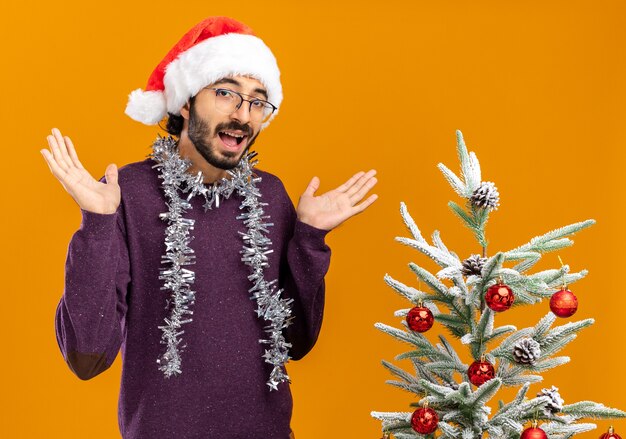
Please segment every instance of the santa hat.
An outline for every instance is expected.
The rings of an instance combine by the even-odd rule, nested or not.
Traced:
[[[133,119],[148,125],[158,124],[169,112],[178,116],[183,105],[203,88],[227,76],[234,75],[247,75],[259,80],[267,89],[269,102],[279,107],[282,100],[282,89],[280,81],[280,72],[273,54],[260,38],[256,37],[248,26],[229,17],[209,17],[199,23],[186,33],[168,53],[151,74],[145,90],[137,89],[130,93],[125,113]],[[265,128],[277,113],[278,109],[261,127]]]

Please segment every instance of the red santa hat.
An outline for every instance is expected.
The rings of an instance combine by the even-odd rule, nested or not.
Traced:
[[[275,58],[270,50],[260,38],[256,37],[248,26],[229,17],[209,17],[190,29],[168,53],[151,74],[145,90],[137,89],[130,93],[125,113],[133,119],[148,125],[157,125],[169,112],[178,116],[183,105],[203,88],[227,76],[234,75],[243,75],[250,76],[260,81],[267,89],[269,102],[279,107],[283,98],[279,70]],[[264,129],[277,113],[277,109],[263,125]]]

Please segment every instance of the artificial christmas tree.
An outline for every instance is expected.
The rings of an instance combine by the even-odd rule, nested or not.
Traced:
[[[409,309],[397,311],[396,316],[403,317],[404,330],[377,322],[378,329],[412,346],[412,350],[395,358],[411,360],[415,373],[410,373],[386,361],[382,364],[398,379],[387,382],[418,396],[414,412],[372,412],[373,417],[382,421],[383,434],[400,439],[431,437],[458,439],[475,439],[486,437],[502,439],[537,438],[564,439],[595,428],[595,424],[577,422],[584,417],[600,419],[626,417],[626,412],[589,401],[565,404],[556,387],[544,389],[534,398],[526,398],[530,385],[543,379],[539,373],[569,362],[569,356],[554,356],[576,337],[577,332],[594,323],[592,318],[554,326],[557,309],[561,317],[572,316],[573,300],[550,311],[536,325],[519,330],[513,325],[495,326],[495,313],[500,320],[509,307],[536,304],[558,292],[560,297],[569,285],[583,278],[588,271],[570,273],[568,265],[531,274],[527,273],[545,253],[563,249],[573,244],[569,236],[593,224],[594,220],[583,221],[553,230],[511,250],[488,255],[485,228],[490,212],[497,209],[500,203],[498,190],[493,182],[482,182],[480,164],[475,154],[467,150],[461,132],[457,130],[457,150],[461,165],[460,178],[441,163],[439,168],[456,193],[466,200],[466,209],[451,201],[449,207],[473,233],[482,249],[482,255],[474,254],[463,260],[445,246],[437,230],[432,235],[432,245],[427,242],[402,202],[399,210],[412,238],[395,238],[400,242],[421,252],[440,266],[436,275],[412,262],[408,266],[428,288],[428,292],[413,288],[385,275],[385,283],[412,303],[411,308],[426,306],[435,318],[436,328],[444,328],[469,349],[473,364],[465,364],[445,336],[439,335],[440,343],[433,345],[421,332],[411,329],[406,319]],[[491,409],[487,404],[502,386],[520,387],[516,397],[506,404],[501,401],[491,417]]]

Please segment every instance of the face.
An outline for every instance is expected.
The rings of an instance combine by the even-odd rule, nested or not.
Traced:
[[[187,135],[198,152],[208,163],[217,168],[226,170],[236,167],[242,157],[253,144],[260,131],[261,123],[250,120],[249,105],[245,100],[238,110],[229,115],[219,112],[215,107],[215,91],[204,87],[195,97],[189,106],[182,109],[181,113],[187,120]],[[258,80],[243,76],[232,76],[221,80],[209,86],[227,88],[235,91],[262,99],[266,99],[266,89]]]

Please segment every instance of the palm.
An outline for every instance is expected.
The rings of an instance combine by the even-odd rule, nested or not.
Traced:
[[[377,199],[377,195],[372,195],[362,202],[358,204],[372,187],[376,184],[375,171],[371,170],[367,173],[359,172],[344,184],[319,196],[314,195],[319,186],[319,179],[314,177],[303,194],[300,198],[297,210],[300,220],[319,229],[330,230],[336,227],[351,217],[363,211]]]
[[[74,199],[82,209],[92,212],[104,214],[115,213],[121,201],[121,191],[117,181],[117,169],[115,165],[109,165],[105,171],[106,183],[95,180],[91,175],[82,165],[77,156],[73,145],[69,137],[62,137],[60,132],[54,128],[52,136],[48,136],[48,141],[51,151],[41,150],[51,171],[60,182],[63,187]]]
[[[68,177],[65,182],[61,182],[66,189],[83,209],[94,212],[103,213],[112,213],[116,211],[121,199],[121,192],[118,184],[109,183],[109,184],[98,181],[92,177],[90,173],[84,169],[75,169]]]

